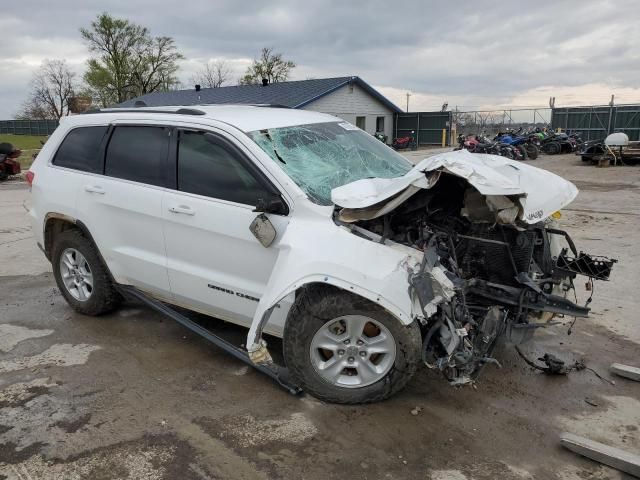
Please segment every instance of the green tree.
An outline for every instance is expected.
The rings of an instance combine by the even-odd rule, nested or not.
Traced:
[[[259,84],[263,79],[267,79],[271,83],[275,83],[287,80],[291,71],[297,65],[292,61],[283,59],[281,53],[273,53],[273,48],[262,48],[259,59],[254,59],[252,65],[248,67],[246,73],[240,80],[240,84],[246,85]]]
[[[178,68],[177,62],[184,57],[178,51],[172,38],[164,36],[152,37],[147,28],[123,19],[115,18],[106,13],[101,13],[91,24],[90,28],[81,28],[80,32],[93,56],[89,59],[84,79],[93,97],[104,106],[125,101],[134,97],[155,91],[169,89],[178,84],[175,74]]]

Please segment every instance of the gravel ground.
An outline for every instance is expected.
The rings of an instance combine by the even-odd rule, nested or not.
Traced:
[[[567,430],[634,452],[640,452],[640,385],[607,374],[611,362],[639,365],[640,329],[636,328],[640,300],[633,290],[640,282],[640,260],[637,245],[640,241],[640,167],[598,168],[582,164],[575,156],[541,157],[531,164],[551,170],[575,182],[581,191],[577,200],[563,212],[563,223],[583,250],[619,258],[610,283],[597,283],[591,319],[578,321],[571,336],[567,335],[568,322],[540,333],[525,349],[531,356],[551,352],[566,360],[581,359],[615,385],[599,379],[588,369],[563,377],[546,377],[527,367],[507,344],[496,351],[504,368],[486,367],[475,388],[451,388],[434,372],[421,370],[405,392],[388,401],[376,405],[349,407],[324,404],[308,396],[292,397],[262,376],[171,321],[134,303],[111,315],[95,319],[75,314],[62,300],[45,259],[35,245],[21,205],[29,198],[24,182],[0,183],[0,479],[219,479],[314,478],[470,480],[493,479],[620,479],[628,477],[559,448],[558,433]],[[242,338],[243,332],[234,326],[216,326],[232,337]],[[410,152],[413,161],[426,152]],[[586,292],[579,291],[579,299],[586,300]]]

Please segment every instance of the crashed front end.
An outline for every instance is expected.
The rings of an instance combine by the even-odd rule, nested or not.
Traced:
[[[504,334],[513,344],[528,340],[537,328],[548,325],[555,315],[586,317],[589,311],[588,305],[578,305],[567,298],[577,275],[584,275],[588,281],[608,280],[614,260],[579,252],[568,234],[556,227],[557,212],[575,198],[577,190],[573,184],[549,172],[518,162],[490,155],[473,155],[462,151],[443,154],[425,159],[404,177],[392,179],[365,179],[333,190],[332,197],[336,206],[336,221],[353,229],[354,233],[374,235],[373,240],[391,245],[403,244],[423,253],[420,266],[408,269],[408,291],[415,305],[414,312],[423,329],[422,359],[426,365],[440,370],[452,384],[464,384],[472,381],[484,364],[499,362],[491,355],[497,339]]]

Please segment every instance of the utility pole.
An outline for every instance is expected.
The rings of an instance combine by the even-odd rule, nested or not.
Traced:
[[[406,111],[408,114],[409,110],[409,98],[411,95],[411,93],[407,92],[406,95]]]
[[[611,99],[609,103],[609,116],[608,123],[607,134],[611,134],[612,132],[612,120],[614,113],[614,94],[611,94]]]

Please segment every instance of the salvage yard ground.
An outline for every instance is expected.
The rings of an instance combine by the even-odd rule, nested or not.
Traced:
[[[556,172],[575,183],[581,191],[576,201],[563,211],[562,222],[583,250],[619,258],[609,283],[596,282],[592,318],[577,321],[571,335],[566,335],[571,318],[543,332],[523,348],[533,359],[548,351],[570,362],[579,359],[616,384],[605,383],[587,369],[564,377],[545,377],[524,364],[511,346],[501,346],[496,353],[504,368],[486,367],[475,388],[452,389],[437,373],[422,369],[405,391],[385,403],[351,407],[324,404],[308,396],[292,397],[262,376],[171,321],[134,303],[102,319],[75,315],[58,293],[49,266],[33,241],[23,205],[29,194],[24,183],[15,180],[0,185],[0,479],[96,478],[211,479],[333,479],[549,479],[562,480],[631,478],[560,448],[558,435],[565,430],[633,452],[640,452],[640,384],[609,376],[610,363],[640,364],[639,294],[635,293],[640,282],[640,167],[594,168],[572,155],[542,157],[531,164]],[[225,324],[217,328],[240,340],[245,332]],[[584,302],[589,294],[579,285],[578,299]],[[425,155],[424,151],[406,154],[414,161]]]

